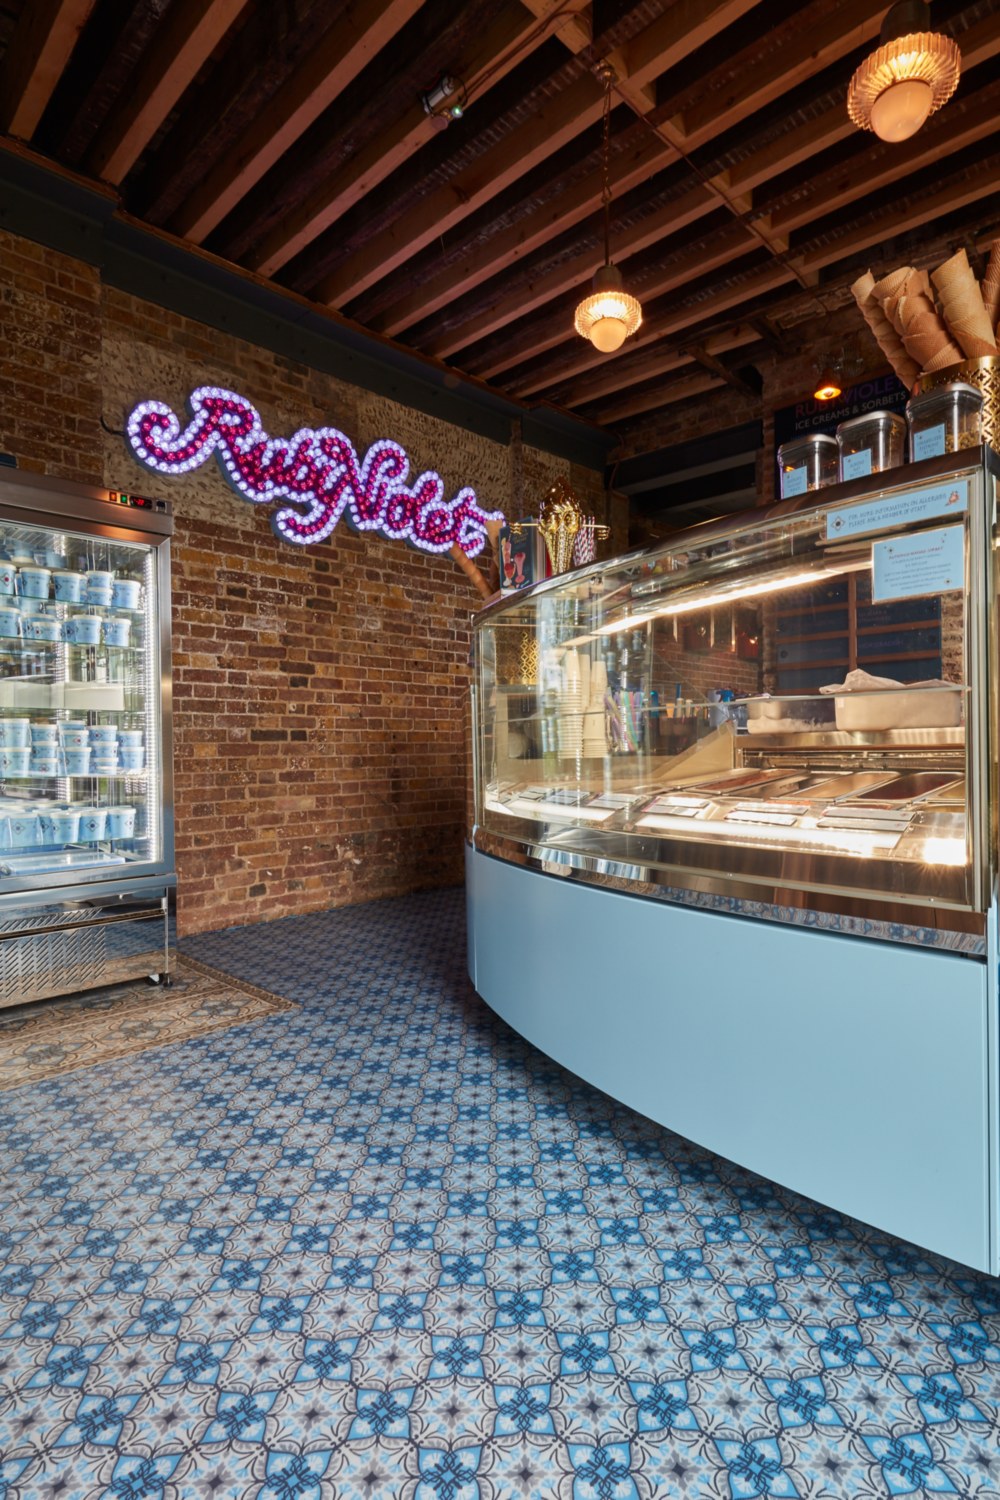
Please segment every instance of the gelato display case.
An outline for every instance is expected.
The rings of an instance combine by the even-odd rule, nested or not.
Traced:
[[[983,1269],[998,1269],[996,867],[997,776],[996,485],[993,454],[977,449],[840,484],[679,533],[655,548],[550,579],[489,606],[476,618],[473,732],[474,810],[468,853],[470,972],[483,998],[546,1051],[625,1102],[723,1154],[863,1219]]]
[[[169,891],[174,886],[169,701],[169,540],[172,524],[168,503],[13,472],[0,477],[0,1005],[10,1005],[136,977],[168,979],[172,968],[168,918]]]

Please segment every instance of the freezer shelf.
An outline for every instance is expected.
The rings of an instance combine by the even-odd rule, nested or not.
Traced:
[[[84,851],[62,850],[47,854],[27,854],[8,856],[0,860],[0,873],[10,876],[17,874],[40,874],[87,868],[100,868],[127,864],[125,856]]]

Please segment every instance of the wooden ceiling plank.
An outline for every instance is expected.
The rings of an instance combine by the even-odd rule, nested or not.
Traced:
[[[553,398],[561,405],[573,408],[616,394],[632,385],[692,364],[693,360],[689,352],[674,345],[654,346],[643,358],[624,367],[621,361],[616,361],[570,384],[553,386]],[[732,331],[714,335],[702,341],[705,349],[714,356],[748,345],[761,343],[759,332],[747,326],[741,325]]]
[[[525,7],[536,19],[544,22],[556,17],[552,32],[572,52],[576,54],[589,48],[593,41],[593,24],[592,7],[588,0],[541,0],[521,0]]]
[[[728,287],[722,288],[713,293],[710,301],[703,297],[679,305],[669,313],[647,321],[624,349],[631,351],[654,344],[686,327],[701,322],[710,308],[713,315],[738,306],[752,298],[795,280],[793,272],[782,264],[764,266]],[[519,396],[532,396],[574,375],[609,363],[613,357],[596,350],[585,340],[568,332],[557,341],[566,346],[567,354],[557,365],[510,381],[505,388]],[[532,357],[534,345],[527,335],[516,347],[476,363],[475,372],[479,378],[491,379]],[[546,347],[555,347],[554,338]]]
[[[219,162],[175,215],[176,232],[200,243],[253,187],[419,9],[424,0],[355,0],[338,18],[303,67],[299,69],[265,105],[235,151]]]
[[[372,286],[573,139],[580,132],[601,118],[604,103],[595,78],[585,75],[558,94],[546,100],[534,116],[523,123],[451,181],[433,192],[369,241],[363,250],[350,256],[321,282],[312,295],[327,306],[339,307]]]
[[[724,92],[721,99],[710,89],[692,109],[671,118],[670,123],[683,134],[689,151],[699,147],[878,35],[885,8],[881,0],[840,0],[829,16],[810,25],[807,10],[802,15],[802,25],[792,45],[774,49],[769,56],[767,66],[754,68],[737,87]]]
[[[398,336],[403,330],[481,286],[487,280],[515,264],[552,239],[598,211],[601,201],[601,173],[594,173],[555,198],[546,200],[526,218],[518,221],[430,281],[415,287],[367,325],[389,336]],[[653,137],[637,140],[634,147],[616,159],[618,167],[611,189],[616,197],[638,186],[676,159],[673,151]]]
[[[108,118],[88,156],[88,166],[96,175],[115,185],[120,184],[197,73],[247,4],[247,0],[178,0],[170,9],[130,88],[127,101]]]
[[[675,0],[668,10],[623,47],[622,52],[627,76],[633,84],[649,84],[688,57],[705,43],[714,39],[728,26],[753,9],[759,0]]]
[[[723,381],[708,372],[687,377],[647,392],[639,392],[618,402],[600,408],[597,420],[603,425],[619,422],[681,400],[723,387]]]
[[[245,258],[251,269],[271,277],[434,137],[437,129],[417,100],[401,118],[369,144],[290,215]],[[521,49],[537,27],[537,22],[526,15],[520,2],[502,11],[471,55],[449,66],[464,81],[470,98],[477,98],[501,81],[523,58]]]
[[[0,130],[27,141],[31,139],[94,6],[95,0],[39,0],[24,6],[0,67]]]
[[[841,102],[754,151],[741,161],[734,164],[718,177],[719,186],[731,199],[735,195],[748,195],[765,183],[857,133]],[[1000,18],[993,14],[960,34],[964,73],[997,55],[1000,50]]]
[[[435,337],[427,347],[436,350],[436,357],[442,358],[518,320],[577,285],[583,290],[600,261],[600,252],[589,249],[563,263],[557,270],[533,282],[528,282],[460,325]],[[688,193],[614,236],[615,260],[618,265],[628,256],[661,241],[665,233],[676,232],[712,211],[716,206],[714,199],[702,186],[696,185]]]
[[[757,399],[761,393],[755,389],[735,371],[731,370],[702,345],[692,344],[687,347],[687,351],[694,361],[742,394]]]
[[[775,207],[769,216],[772,227],[786,234],[919,170],[932,165],[995,133],[1000,102],[1000,84],[996,84],[963,102],[965,107],[962,112],[952,109],[947,115],[939,116],[911,140],[886,148],[879,143],[849,162],[814,177],[807,188],[789,203]]]
[[[983,173],[982,178],[946,184],[937,192],[899,210],[894,210],[882,218],[853,227],[821,246],[793,257],[793,263],[805,273],[816,273],[825,267],[870,247],[876,249],[888,239],[929,222],[942,215],[994,194],[1000,189],[1000,169],[994,157],[994,165]]]

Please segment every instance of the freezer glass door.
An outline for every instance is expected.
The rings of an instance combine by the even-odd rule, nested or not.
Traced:
[[[51,527],[0,519],[0,892],[134,873],[139,867],[162,867],[164,859],[163,752],[159,627],[160,553],[167,542],[146,542],[131,534],[67,529],[65,521]]]

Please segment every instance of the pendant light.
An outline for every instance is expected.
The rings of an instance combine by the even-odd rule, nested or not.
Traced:
[[[609,177],[611,93],[615,71],[605,62],[598,71],[605,87],[603,130],[603,171],[602,194],[604,233],[604,264],[594,275],[591,293],[578,304],[575,314],[575,330],[589,341],[602,353],[614,352],[642,323],[642,309],[637,299],[625,291],[620,271],[610,260],[610,209],[611,197]]]
[[[880,33],[880,46],[864,60],[852,77],[848,88],[847,108],[850,119],[858,128],[872,130],[879,138],[892,143],[910,138],[923,124],[929,115],[946,103],[958,85],[962,53],[952,38],[925,29],[928,19],[926,0],[898,0],[885,15]]]
[[[816,400],[825,402],[836,399],[842,394],[841,382],[830,367],[826,366],[817,380],[813,395]]]

